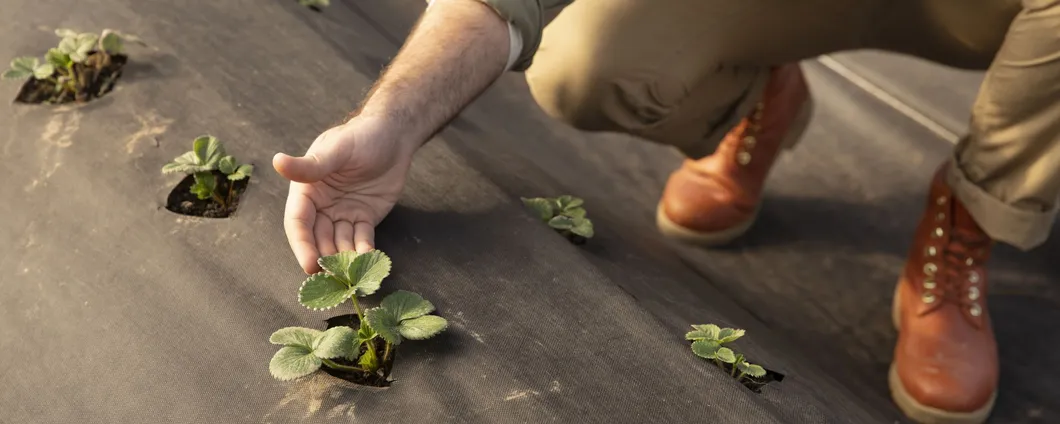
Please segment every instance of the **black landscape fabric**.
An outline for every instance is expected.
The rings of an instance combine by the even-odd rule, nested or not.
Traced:
[[[894,339],[888,314],[892,289],[922,201],[925,180],[950,146],[816,64],[806,64],[818,103],[817,119],[800,148],[779,162],[761,220],[744,241],[729,249],[702,251],[667,243],[654,231],[652,214],[665,177],[680,160],[672,150],[613,134],[583,134],[549,120],[532,104],[520,75],[509,74],[417,155],[400,205],[377,230],[378,245],[395,263],[381,293],[404,289],[423,294],[451,324],[438,338],[401,344],[390,388],[360,387],[323,373],[292,382],[275,381],[268,373],[271,332],[286,326],[324,327],[326,318],[351,311],[311,311],[298,304],[297,290],[303,279],[281,229],[287,183],[270,168],[274,152],[301,154],[313,139],[354,107],[424,6],[419,1],[336,1],[319,13],[289,1],[8,0],[0,14],[0,58],[42,54],[56,43],[55,27],[95,32],[110,27],[141,36],[149,47],[129,46],[129,61],[113,92],[81,106],[6,105],[0,116],[0,241],[0,421],[15,423],[357,423],[424,422],[483,423],[564,422],[607,423],[889,423],[903,420],[888,398],[885,375]],[[1060,336],[1050,328],[1060,319],[1055,240],[1029,254],[1000,250],[992,300],[1001,344],[1003,390],[995,416],[998,422],[1056,422]],[[163,176],[159,169],[203,134],[214,134],[240,160],[258,166],[233,217],[205,219],[175,214],[164,207],[180,176]],[[684,336],[690,324],[715,323],[749,330],[737,346],[753,361],[784,376],[756,394],[692,353]],[[598,234],[584,246],[573,245],[527,213],[518,198],[562,194],[583,197]],[[14,99],[20,84],[4,81],[0,95]]]

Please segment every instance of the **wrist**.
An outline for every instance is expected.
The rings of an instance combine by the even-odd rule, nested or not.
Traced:
[[[370,134],[374,134],[390,143],[397,144],[403,154],[410,157],[426,142],[430,135],[425,135],[414,129],[409,120],[392,114],[376,114],[359,111],[351,114],[343,126],[355,125],[366,130]]]

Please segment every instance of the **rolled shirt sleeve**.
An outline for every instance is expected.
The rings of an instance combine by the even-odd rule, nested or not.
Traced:
[[[476,0],[485,4],[491,8],[503,19],[508,22],[510,39],[509,50],[508,70],[522,72],[529,68],[540,44],[544,27],[544,10],[569,4],[572,0]],[[430,5],[434,0],[427,0]]]

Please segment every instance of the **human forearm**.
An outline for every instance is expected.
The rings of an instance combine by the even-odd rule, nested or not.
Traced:
[[[357,115],[382,120],[395,130],[399,139],[418,147],[448,122],[479,95],[503,73],[509,52],[509,35],[507,23],[489,7],[477,0],[435,0],[434,4],[423,16],[396,57],[387,68],[369,93]]]

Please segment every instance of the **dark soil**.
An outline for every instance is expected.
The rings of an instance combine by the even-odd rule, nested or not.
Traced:
[[[583,245],[589,240],[585,237],[573,233],[568,230],[564,230],[559,233],[564,235],[572,244],[577,245]]]
[[[373,374],[367,373],[356,373],[336,370],[323,365],[322,370],[330,375],[356,384],[375,387],[387,387],[391,384],[390,376],[396,355],[396,348],[392,348],[388,359],[382,365],[379,371]],[[338,326],[347,326],[352,328],[356,331],[360,326],[360,322],[355,314],[348,314],[333,317],[326,320],[327,328],[332,328]],[[372,342],[375,346],[377,357],[383,358],[385,342],[378,338]],[[355,361],[348,361],[342,358],[336,358],[331,360],[342,365],[360,367]]]
[[[249,177],[238,181],[229,181],[226,175],[219,171],[212,171],[218,183],[215,191],[222,199],[228,196],[229,188],[232,187],[231,196],[224,207],[213,199],[201,200],[189,190],[194,183],[194,177],[190,175],[186,176],[170,193],[167,199],[166,210],[183,215],[211,218],[226,218],[232,215],[238,207],[241,196],[246,189],[250,179]]]
[[[72,91],[68,89],[57,90],[55,82],[50,80],[41,80],[31,77],[23,85],[15,99],[15,103],[36,104],[61,104],[73,102],[83,103],[102,96],[112,91],[115,84],[122,74],[122,70],[127,62],[127,56],[121,54],[110,56],[109,62],[103,63],[108,57],[98,52],[92,51],[83,63],[73,65],[77,91]],[[61,74],[58,70],[51,76],[56,79]]]
[[[763,377],[757,378],[745,375],[743,379],[740,382],[754,393],[761,394],[761,388],[770,383],[783,381],[784,375],[768,369]],[[735,379],[740,373],[738,370],[733,373],[734,366],[732,364],[722,363],[722,369],[729,374]]]

